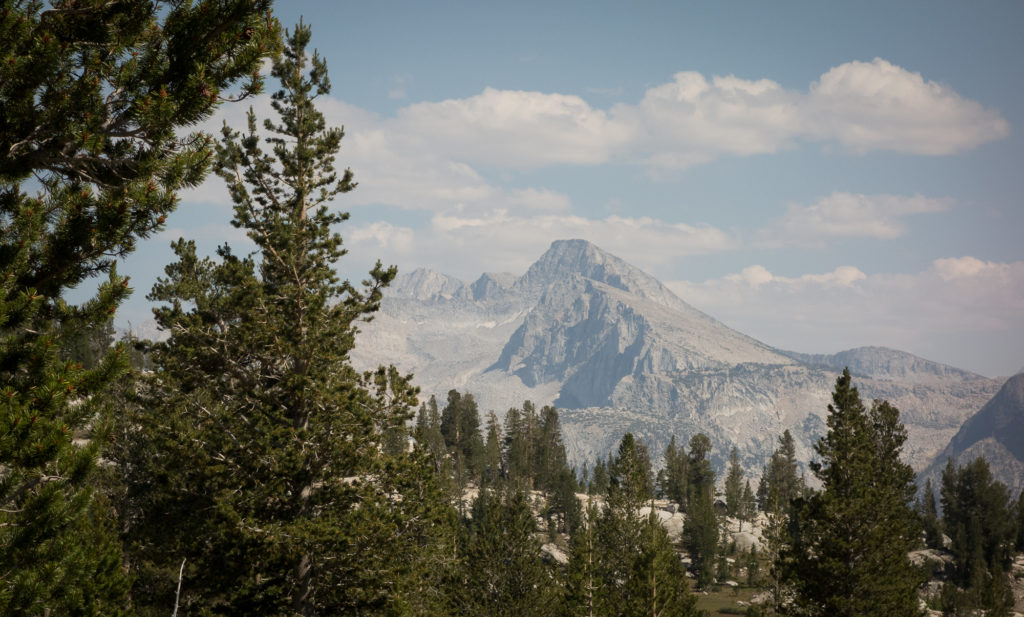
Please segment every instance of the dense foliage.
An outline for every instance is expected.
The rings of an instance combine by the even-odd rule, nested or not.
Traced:
[[[328,127],[312,102],[330,91],[325,62],[307,51],[310,29],[299,23],[271,71],[282,86],[272,97],[278,122],[265,121],[262,141],[253,112],[245,135],[226,128],[217,149],[216,171],[225,179],[236,207],[233,223],[245,230],[259,250],[253,256],[239,257],[222,245],[216,259],[197,257],[194,243],[182,240],[173,244],[178,261],[168,266],[149,297],[164,304],[155,312],[159,324],[171,337],[154,348],[156,370],[137,385],[137,416],[124,419],[124,446],[116,457],[125,480],[126,539],[130,567],[136,579],[133,600],[141,613],[162,614],[175,604],[203,614],[316,615],[378,610],[429,614],[429,600],[413,592],[437,571],[427,563],[429,552],[442,550],[446,511],[424,457],[418,452],[390,452],[384,446],[392,428],[405,426],[417,393],[393,367],[361,375],[348,362],[357,323],[377,309],[383,289],[396,273],[377,264],[363,290],[337,278],[335,265],[344,252],[334,226],[348,218],[329,209],[331,199],[354,188],[351,171],[335,174],[334,159],[344,133]],[[177,577],[185,582],[177,598]]]
[[[103,503],[97,500],[93,485],[95,463],[106,436],[110,409],[101,395],[124,368],[122,348],[84,350],[83,341],[108,325],[114,312],[130,291],[127,279],[117,274],[113,261],[130,253],[138,240],[157,232],[175,206],[177,190],[199,183],[208,169],[211,146],[202,136],[183,136],[182,130],[211,115],[226,89],[241,84],[240,98],[259,89],[258,62],[276,46],[276,24],[269,14],[269,0],[225,0],[184,3],[90,0],[3,0],[0,6],[0,334],[0,611],[4,615],[64,614],[118,614],[125,606],[126,579],[121,569],[121,556]],[[80,304],[67,303],[67,291],[92,285],[100,277],[94,297]]]
[[[869,410],[864,406],[847,370],[837,379],[827,421],[829,431],[815,446],[820,459],[811,466],[823,489],[805,500],[795,514],[797,531],[791,539],[786,576],[795,593],[795,606],[805,614],[826,616],[919,615],[917,588],[922,579],[909,562],[908,553],[919,546],[919,528],[910,504],[916,491],[913,470],[899,459],[907,435],[896,409],[884,401],[875,401]]]
[[[951,585],[944,590],[943,609],[959,614],[968,614],[979,608],[988,610],[991,615],[1007,614],[1013,605],[1013,595],[1007,579],[1018,530],[1014,514],[1015,506],[1005,485],[994,480],[985,459],[979,458],[963,467],[956,467],[950,459],[942,475],[940,497],[943,510],[942,526],[950,539],[950,548],[954,559],[950,579],[956,588]]]

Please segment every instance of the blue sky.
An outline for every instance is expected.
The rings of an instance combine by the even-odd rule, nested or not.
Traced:
[[[784,349],[825,354],[860,345],[886,345],[994,377],[1024,368],[1024,168],[1024,4],[1019,2],[783,3],[543,3],[299,2],[280,3],[277,14],[286,26],[302,17],[313,26],[313,43],[328,63],[334,89],[320,108],[347,132],[339,162],[353,169],[360,186],[336,204],[353,216],[341,231],[351,251],[341,270],[355,280],[379,257],[405,271],[425,266],[471,280],[484,271],[522,272],[557,238],[582,237],[656,275],[687,301],[741,331]],[[144,295],[170,257],[169,241],[193,236],[208,253],[223,240],[242,247],[245,239],[229,226],[230,204],[218,179],[187,193],[164,233],[145,243],[122,267],[137,290],[119,319],[137,326],[150,317]],[[224,107],[207,128],[243,122],[243,106]],[[270,108],[263,98],[253,104],[264,116]]]

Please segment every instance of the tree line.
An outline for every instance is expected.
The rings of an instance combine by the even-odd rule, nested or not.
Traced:
[[[651,504],[655,497],[670,499],[687,516],[682,539],[698,589],[726,573],[720,517],[766,518],[765,578],[774,595],[766,610],[805,615],[916,615],[920,572],[906,561],[924,529],[931,543],[947,538],[955,559],[942,601],[949,611],[1005,607],[1009,544],[1021,545],[1023,503],[1014,504],[981,464],[946,470],[941,493],[942,519],[927,491],[914,512],[913,473],[899,458],[906,435],[896,409],[884,402],[863,405],[847,371],[838,378],[812,472],[822,488],[812,491],[798,474],[793,439],[786,432],[753,491],[732,449],[720,513],[706,435],[691,436],[686,450],[673,439],[656,474],[645,445],[630,434],[580,479],[568,465],[556,408],[528,403],[482,420],[471,393],[450,392],[442,408],[434,398],[420,405],[410,377],[391,365],[360,373],[348,361],[359,323],[371,318],[397,271],[378,262],[359,286],[337,276],[337,264],[346,251],[336,227],[348,219],[332,202],[357,186],[352,172],[336,165],[345,131],[328,125],[315,102],[332,91],[326,64],[309,46],[312,32],[303,22],[284,32],[263,0],[199,0],[189,3],[83,0],[5,0],[0,18],[0,326],[0,612],[6,615],[699,615],[683,562]],[[115,263],[164,226],[183,188],[197,185],[211,171],[223,180],[234,205],[231,223],[253,240],[255,251],[238,255],[226,243],[205,257],[188,238],[173,242],[174,259],[148,294],[166,341],[110,343],[112,317],[131,289]],[[260,120],[250,108],[244,131],[224,128],[219,138],[184,133],[226,101],[249,97],[262,89],[259,66],[271,58],[273,117]],[[74,305],[68,293],[101,278],[94,297]]]

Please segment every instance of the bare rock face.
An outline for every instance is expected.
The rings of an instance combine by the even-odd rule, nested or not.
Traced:
[[[1024,374],[1018,374],[1006,381],[998,393],[966,421],[946,446],[920,475],[919,484],[929,478],[936,487],[948,459],[952,458],[959,465],[964,465],[979,457],[986,458],[995,479],[1007,485],[1015,497],[1024,487]]]
[[[578,465],[610,452],[626,430],[643,439],[657,458],[674,433],[682,444],[698,431],[709,435],[714,446],[712,461],[720,469],[734,444],[747,470],[760,469],[785,429],[792,431],[800,459],[810,460],[814,441],[825,432],[826,409],[836,376],[848,365],[864,399],[885,398],[900,409],[910,437],[904,456],[916,469],[926,466],[966,419],[997,391],[1002,383],[888,348],[859,348],[832,355],[809,355],[775,349],[728,327],[686,303],[651,276],[583,240],[558,241],[522,276],[486,274],[470,285],[436,272],[418,270],[400,277],[386,295],[377,318],[363,328],[352,360],[366,368],[388,362],[414,374],[425,396],[436,393],[441,400],[451,387],[472,392],[484,411],[503,411],[524,401],[558,405],[569,457]]]

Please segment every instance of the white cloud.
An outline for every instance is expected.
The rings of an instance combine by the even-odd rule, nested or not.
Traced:
[[[1014,272],[1012,265],[983,261],[971,256],[967,256],[959,258],[944,258],[935,260],[932,268],[939,277],[946,281],[951,281],[982,277],[1006,278],[1009,282]]]
[[[950,208],[950,200],[929,198],[920,195],[908,196],[880,194],[870,195],[834,192],[811,205],[790,204],[782,218],[756,234],[755,243],[760,246],[821,245],[826,239],[834,237],[869,237],[883,239],[892,239],[902,236],[907,232],[903,219],[909,215],[943,212]]]
[[[402,108],[392,124],[393,128],[409,134],[452,159],[478,164],[514,167],[537,167],[556,164],[599,164],[608,161],[610,152],[624,142],[627,136],[623,128],[610,122],[605,112],[594,109],[580,97],[571,95],[489,89],[470,98],[418,103]]]
[[[764,285],[771,283],[791,289],[803,288],[813,286],[828,288],[845,287],[850,287],[858,281],[865,279],[866,275],[857,268],[850,266],[842,266],[830,272],[821,274],[805,274],[795,278],[791,278],[774,275],[763,266],[756,264],[743,269],[740,273],[728,275],[723,279],[731,284],[742,283],[757,291]]]
[[[961,96],[948,86],[925,80],[919,75],[876,57],[872,62],[851,62],[832,68],[811,86],[806,106],[810,132],[814,137],[824,140],[835,140],[850,150],[861,153],[873,150],[886,150],[928,155],[945,155],[973,148],[983,143],[1005,137],[1009,132],[1009,125],[999,114]]]
[[[610,110],[611,125],[620,124],[627,128],[630,136],[626,152],[617,153],[618,158],[639,159],[656,169],[681,169],[723,156],[745,156],[774,153],[802,142],[836,143],[855,153],[883,150],[925,155],[948,155],[1008,136],[1009,124],[999,113],[961,96],[952,89],[881,59],[870,62],[849,62],[828,70],[804,92],[785,89],[770,79],[747,80],[732,76],[707,78],[696,72],[678,72],[671,82],[650,88],[638,105],[620,104]]]
[[[629,146],[640,159],[657,168],[682,168],[709,161],[724,155],[748,155],[770,153],[791,145],[800,128],[799,97],[770,80],[747,81],[733,76],[715,77],[709,82],[702,74],[694,72],[679,72],[671,82],[649,89],[638,105],[621,104],[612,108],[611,115],[616,122],[628,127],[631,138]]]
[[[678,281],[668,284],[682,298],[735,328],[767,343],[802,352],[833,352],[857,346],[878,345],[907,350],[927,358],[994,375],[1021,364],[1021,351],[1024,347],[1024,262],[986,262],[973,257],[936,259],[927,270],[911,274],[866,274],[854,266],[842,266],[830,272],[787,277],[774,274],[762,265],[752,265],[735,274],[701,282]]]
[[[786,89],[770,79],[747,80],[732,75],[707,78],[696,72],[678,72],[670,82],[649,88],[637,104],[617,104],[607,111],[595,108],[578,95],[489,89],[468,98],[410,104],[386,118],[327,96],[318,102],[330,125],[344,125],[348,132],[338,161],[355,169],[361,188],[345,198],[348,205],[381,204],[440,212],[452,209],[521,207],[540,210],[564,210],[570,207],[569,198],[540,187],[506,188],[484,178],[480,167],[527,168],[561,165],[599,165],[611,162],[644,164],[654,172],[684,168],[725,156],[768,154],[806,142],[837,143],[857,153],[880,149],[921,154],[950,154],[1005,136],[1009,126],[997,112],[987,109],[950,89],[878,58],[872,62],[852,62],[830,69],[805,92]],[[894,204],[837,204],[826,201],[794,212],[784,223],[793,232],[894,237],[903,233],[898,217],[908,213],[885,211]],[[219,180],[210,180],[182,197],[220,206],[229,203]],[[227,106],[201,127],[217,133],[225,117],[235,127],[245,126],[244,114],[239,106]],[[797,218],[829,214],[841,206],[851,218],[802,224]],[[260,96],[252,101],[259,118],[270,117],[269,96]],[[887,196],[857,197],[877,201]],[[864,213],[874,216],[869,220],[855,215]]]

